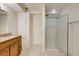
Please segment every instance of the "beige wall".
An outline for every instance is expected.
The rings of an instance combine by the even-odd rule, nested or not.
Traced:
[[[52,49],[50,50],[57,48],[55,46],[56,34],[56,18],[54,18],[50,17],[52,18],[46,17],[46,43],[45,41],[46,45],[46,49]]]
[[[30,34],[30,12],[28,11],[29,12],[24,13],[26,12],[22,13],[24,12],[18,14],[18,32],[21,36],[22,34],[22,41],[23,45],[22,43],[23,47],[22,45],[23,49],[29,48],[31,43]]]

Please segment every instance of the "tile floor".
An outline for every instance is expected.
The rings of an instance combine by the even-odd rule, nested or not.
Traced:
[[[40,45],[33,45],[30,49],[26,48],[23,48],[22,53],[21,52],[20,56],[63,56],[65,55],[56,49],[55,51],[55,49],[52,51],[46,51],[43,53],[42,54],[42,49]]]

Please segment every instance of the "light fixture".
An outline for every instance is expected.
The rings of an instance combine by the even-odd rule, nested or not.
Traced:
[[[56,9],[53,9],[50,13],[56,14],[56,12],[57,14]]]
[[[28,9],[25,4],[26,3],[18,3],[18,4],[26,13],[28,10]]]

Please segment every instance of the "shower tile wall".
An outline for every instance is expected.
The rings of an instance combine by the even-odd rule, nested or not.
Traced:
[[[56,18],[51,18],[47,17],[47,20],[46,23],[47,21],[46,26],[47,26],[46,29],[46,49],[55,49],[55,45],[56,33]]]

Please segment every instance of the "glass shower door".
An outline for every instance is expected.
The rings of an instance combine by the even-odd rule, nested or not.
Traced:
[[[68,55],[68,15],[62,15],[64,16],[60,16],[56,21],[56,48],[63,53],[65,54],[63,55]]]

